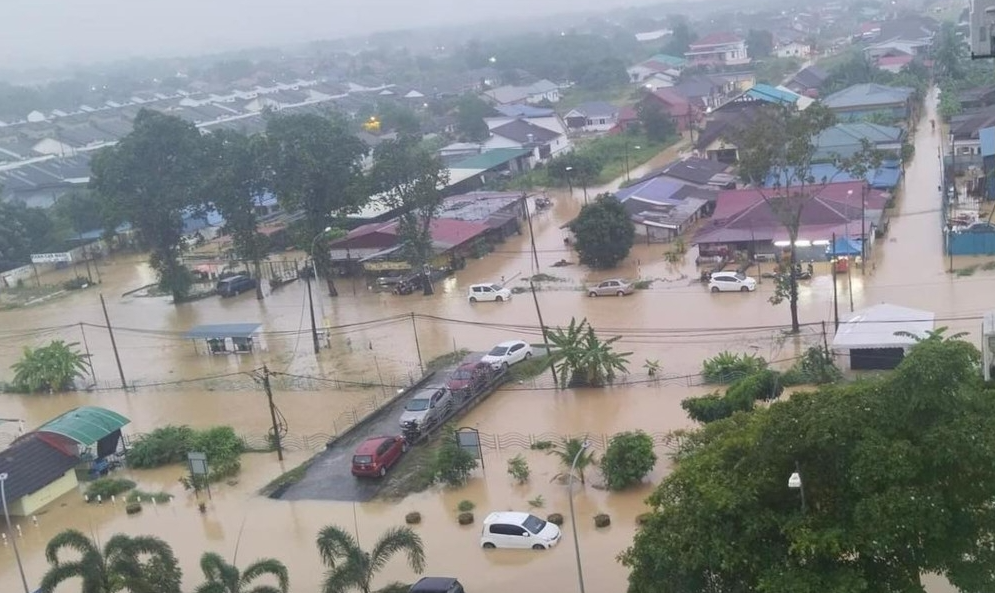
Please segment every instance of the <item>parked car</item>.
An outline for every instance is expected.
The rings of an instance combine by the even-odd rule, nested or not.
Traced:
[[[449,377],[446,386],[454,395],[472,395],[478,393],[489,383],[493,376],[494,372],[490,364],[483,362],[471,362],[460,365]]]
[[[250,290],[254,290],[257,286],[257,280],[243,275],[236,275],[219,280],[216,285],[216,291],[222,297],[232,297]]]
[[[498,370],[508,367],[532,356],[532,350],[529,344],[521,340],[514,340],[501,343],[497,345],[481,359],[481,362],[489,364],[493,370]]]
[[[475,303],[479,301],[495,301],[500,302],[511,299],[512,294],[510,290],[498,284],[489,283],[487,284],[475,284],[470,286],[468,292],[468,299],[470,303]]]
[[[402,454],[407,451],[408,446],[406,441],[401,436],[375,436],[367,439],[357,447],[353,455],[351,474],[357,477],[382,477],[386,475],[388,469],[399,460]]]
[[[424,577],[409,588],[409,593],[465,593],[461,584],[457,579],[449,577]]]
[[[497,548],[529,548],[540,550],[552,548],[559,542],[561,535],[560,529],[555,525],[528,513],[522,512],[492,512],[485,518],[481,538],[481,546],[488,549]]]
[[[454,404],[450,391],[445,387],[437,387],[421,388],[413,394],[404,407],[399,423],[402,428],[409,423],[419,428],[432,425],[442,420],[450,407]]]
[[[588,292],[589,297],[608,296],[624,296],[632,294],[635,290],[633,284],[621,279],[610,279],[603,281],[596,285],[589,287]]]
[[[716,272],[711,275],[709,282],[709,290],[714,293],[726,291],[735,291],[748,292],[756,290],[756,280],[740,272]]]

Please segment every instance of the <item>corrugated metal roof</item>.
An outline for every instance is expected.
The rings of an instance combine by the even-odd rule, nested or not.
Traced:
[[[4,485],[6,498],[12,502],[40,490],[55,481],[78,463],[78,459],[65,453],[43,441],[37,433],[28,433],[15,441],[8,447],[0,452],[0,473],[7,473],[7,478]]]
[[[195,326],[186,332],[185,337],[188,339],[212,339],[235,338],[248,338],[255,334],[260,326],[258,323],[229,323],[225,324],[208,324]]]
[[[93,406],[81,406],[65,413],[51,420],[36,430],[40,433],[49,433],[64,436],[84,446],[89,446],[111,433],[130,423],[129,419],[115,412],[104,408]]]
[[[471,169],[485,171],[509,162],[515,159],[529,154],[532,151],[528,149],[504,148],[497,148],[471,157],[456,163],[452,167],[452,169]],[[450,185],[455,183],[450,179]]]

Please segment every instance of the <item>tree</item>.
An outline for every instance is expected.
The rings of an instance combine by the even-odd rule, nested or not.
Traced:
[[[745,39],[747,46],[749,56],[753,59],[760,59],[770,56],[774,48],[774,41],[772,33],[766,30],[760,30],[750,29],[747,34]]]
[[[783,274],[785,281],[770,299],[774,305],[787,299],[790,308],[792,332],[797,333],[800,328],[798,317],[797,249],[796,245],[805,209],[824,189],[831,179],[816,179],[812,173],[815,162],[816,147],[813,139],[817,134],[835,123],[835,114],[817,103],[804,111],[798,111],[791,107],[771,106],[763,108],[750,125],[734,134],[734,143],[738,149],[741,177],[754,185],[778,221],[787,232],[789,241],[789,273]],[[860,161],[865,155],[860,154],[854,158]]]
[[[195,589],[193,593],[289,593],[289,575],[286,566],[280,561],[273,559],[263,559],[255,561],[241,571],[236,566],[226,563],[220,555],[212,552],[208,552],[201,555],[200,566],[206,581]],[[277,585],[252,585],[256,580],[269,574],[276,581]]]
[[[687,454],[648,500],[654,511],[621,559],[630,570],[629,592],[740,591],[919,591],[922,573],[941,573],[960,591],[991,590],[995,583],[991,568],[995,555],[989,543],[995,532],[995,510],[989,502],[995,483],[995,440],[985,437],[995,429],[995,403],[976,370],[981,356],[972,344],[958,340],[927,339],[913,346],[895,372],[885,377],[793,395],[790,399],[710,425],[694,434]],[[787,476],[799,471],[807,503],[802,510],[798,491],[787,488]]]
[[[399,553],[404,553],[410,568],[417,574],[421,574],[425,566],[424,545],[419,535],[409,527],[398,527],[390,529],[381,535],[369,552],[362,550],[352,536],[337,526],[325,526],[318,534],[317,545],[323,564],[328,568],[322,587],[322,593],[341,593],[355,589],[363,593],[373,593],[372,581],[378,572],[383,569],[392,557]],[[378,591],[385,592],[396,583]]]
[[[938,72],[941,77],[951,79],[958,79],[963,77],[963,70],[962,65],[967,57],[967,47],[957,30],[955,23],[945,21],[941,25],[937,41],[935,45],[935,61]]]
[[[443,431],[444,435],[435,453],[430,467],[433,482],[440,482],[452,487],[460,487],[466,484],[474,470],[478,465],[478,461],[474,455],[459,445],[456,433],[452,428],[446,427]]]
[[[395,140],[388,140],[378,145],[374,152],[374,163],[371,173],[374,189],[391,207],[400,209],[399,234],[405,256],[413,271],[426,270],[433,257],[431,228],[443,204],[444,196],[441,190],[449,182],[449,171],[439,157],[421,146],[416,138],[409,136],[402,136]],[[431,294],[431,284],[426,277],[425,294]]]
[[[578,479],[585,485],[585,469],[588,467],[597,463],[593,452],[588,446],[585,450],[583,438],[564,438],[561,442],[554,445],[548,450],[548,454],[552,455],[558,458],[561,465],[569,471],[573,464],[575,457],[577,461],[575,468]]]
[[[661,50],[665,54],[680,57],[684,55],[688,50],[691,43],[698,37],[690,28],[685,17],[671,17],[672,21],[677,21],[672,28],[673,32]]]
[[[562,156],[554,158],[547,167],[549,176],[560,183],[575,184],[585,187],[595,182],[603,169],[606,162],[597,155],[589,152],[573,151]]]
[[[46,558],[51,567],[40,582],[41,593],[53,593],[63,582],[79,579],[79,593],[117,593],[124,590],[134,593],[180,593],[181,570],[171,548],[166,542],[151,536],[130,536],[118,534],[110,538],[102,549],[95,543],[78,530],[70,529],[59,533],[48,542],[45,551]],[[73,559],[67,561],[61,557],[65,551],[73,552]]]
[[[362,171],[362,159],[368,152],[367,146],[358,138],[350,133],[346,124],[339,118],[328,118],[313,114],[294,114],[274,117],[267,122],[267,185],[274,192],[284,208],[289,211],[303,211],[305,230],[310,249],[316,247],[311,254],[319,271],[324,274],[330,296],[337,296],[328,251],[314,239],[333,223],[336,217],[358,211],[368,199]]]
[[[551,364],[555,364],[561,388],[569,387],[602,387],[613,382],[617,373],[627,373],[628,358],[632,352],[615,352],[613,346],[622,336],[617,336],[604,340],[599,339],[585,318],[579,323],[572,317],[570,324],[565,328],[546,329],[546,336],[555,349],[552,354]]]
[[[229,130],[219,130],[205,136],[206,169],[204,194],[225,220],[224,230],[231,235],[234,252],[237,258],[253,263],[256,280],[256,296],[259,301],[263,298],[261,275],[261,262],[268,254],[268,240],[258,230],[259,219],[256,210],[256,199],[261,195],[264,185],[262,166],[265,162],[265,141],[260,137],[249,137]]]
[[[377,104],[377,111],[382,125],[382,129],[394,131],[400,135],[421,136],[421,121],[417,114],[411,109],[404,105],[389,101],[383,101]]]
[[[113,146],[102,149],[92,158],[90,186],[104,201],[104,209],[133,224],[151,250],[150,264],[157,274],[162,287],[172,293],[175,303],[180,303],[191,285],[190,273],[179,262],[182,249],[183,216],[202,202],[199,193],[203,162],[203,144],[200,133],[194,125],[177,117],[142,108],[134,120],[134,130]]]
[[[628,256],[635,239],[635,228],[622,204],[612,194],[602,194],[595,199],[593,203],[584,206],[576,219],[570,223],[570,230],[575,236],[574,245],[580,257],[580,262],[593,268],[606,269],[614,267]]]
[[[579,87],[591,90],[604,90],[627,84],[629,80],[625,62],[618,58],[608,57],[593,63],[579,64],[571,71],[571,79],[575,81]]]
[[[649,140],[658,142],[662,142],[676,134],[677,130],[673,117],[666,113],[660,105],[654,101],[643,100],[639,102],[636,109],[639,122],[642,130]]]
[[[601,471],[610,490],[622,490],[632,485],[640,483],[653,468],[657,460],[657,456],[653,450],[653,440],[651,436],[642,431],[620,433],[613,436],[610,441],[607,449],[600,462]]]
[[[77,234],[85,233],[96,230],[114,230],[113,227],[108,229],[109,222],[103,212],[103,201],[91,191],[74,191],[59,198],[52,207],[50,212],[56,218],[63,222]]]
[[[39,391],[56,392],[71,390],[75,380],[84,376],[87,370],[86,356],[76,350],[78,343],[66,343],[61,340],[54,340],[46,346],[35,349],[25,347],[21,359],[12,366],[14,373],[13,386],[16,391],[34,393]]]
[[[495,113],[492,107],[475,95],[468,94],[461,96],[456,106],[456,130],[464,141],[481,142],[489,137],[489,129],[484,119]]]

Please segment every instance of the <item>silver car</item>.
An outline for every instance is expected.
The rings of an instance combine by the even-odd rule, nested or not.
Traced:
[[[624,296],[632,294],[635,290],[633,284],[621,279],[610,279],[602,281],[598,284],[588,288],[588,294],[591,297],[606,296]]]

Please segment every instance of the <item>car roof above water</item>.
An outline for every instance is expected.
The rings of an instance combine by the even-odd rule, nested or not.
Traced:
[[[497,523],[505,523],[522,524],[529,515],[530,513],[510,511],[502,511],[500,512],[492,512],[485,518],[484,523],[486,525]]]

